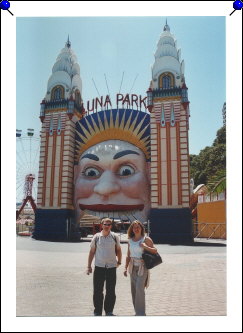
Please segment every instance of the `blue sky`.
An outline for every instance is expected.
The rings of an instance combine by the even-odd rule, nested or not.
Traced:
[[[112,98],[119,92],[123,71],[124,75],[121,91],[123,94],[130,92],[133,84],[132,93],[145,96],[151,79],[151,67],[154,62],[154,55],[161,32],[162,33],[166,18],[162,16],[141,17],[106,17],[25,17],[17,18],[17,55],[16,59],[17,71],[16,79],[17,89],[16,126],[25,132],[27,128],[34,128],[38,133],[41,125],[39,118],[40,103],[46,92],[47,82],[51,74],[52,67],[60,51],[64,46],[69,34],[72,47],[78,59],[83,87],[82,95],[85,102],[97,96],[97,92],[92,80],[93,78],[101,96],[107,94],[107,89],[104,74],[106,75],[110,92]],[[221,16],[167,16],[167,20],[171,30],[177,41],[177,45],[181,50],[181,57],[185,62],[185,76],[189,95],[191,116],[190,121],[189,141],[191,154],[197,154],[206,146],[210,146],[215,138],[217,130],[222,126],[222,107],[226,99],[225,77],[226,73],[226,44],[225,17]]]

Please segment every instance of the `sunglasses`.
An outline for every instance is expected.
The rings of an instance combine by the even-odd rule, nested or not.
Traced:
[[[111,224],[102,224],[105,226],[111,226]]]

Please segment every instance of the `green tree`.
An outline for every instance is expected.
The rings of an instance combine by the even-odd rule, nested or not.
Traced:
[[[207,186],[210,192],[219,193],[224,192],[226,189],[226,170],[218,170],[215,175],[211,177],[208,181],[208,182]]]
[[[194,180],[194,185],[196,186],[200,184],[204,184],[207,185],[213,183],[216,187],[216,183],[220,181],[221,178],[226,177],[226,129],[224,125],[223,127],[218,130],[216,135],[216,139],[214,141],[212,146],[208,146],[201,150],[198,155],[190,155],[190,168],[191,176]],[[226,180],[225,183],[226,186]]]
[[[221,127],[217,132],[216,137],[216,138],[213,143],[213,146],[216,146],[218,144],[226,144],[226,126]]]

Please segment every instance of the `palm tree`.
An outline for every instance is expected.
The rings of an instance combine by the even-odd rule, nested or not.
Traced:
[[[207,186],[210,192],[215,193],[221,193],[226,191],[226,171],[224,168],[222,171],[222,169],[218,171],[217,171],[215,175],[210,178],[207,184]]]

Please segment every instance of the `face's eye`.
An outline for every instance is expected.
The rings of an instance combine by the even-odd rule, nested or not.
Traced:
[[[89,168],[85,169],[84,173],[83,171],[84,176],[92,178],[96,178],[100,176],[101,172],[97,169],[93,167],[87,167]]]
[[[123,166],[119,168],[118,173],[119,176],[129,176],[134,174],[135,172],[134,168],[128,165],[123,165]]]

